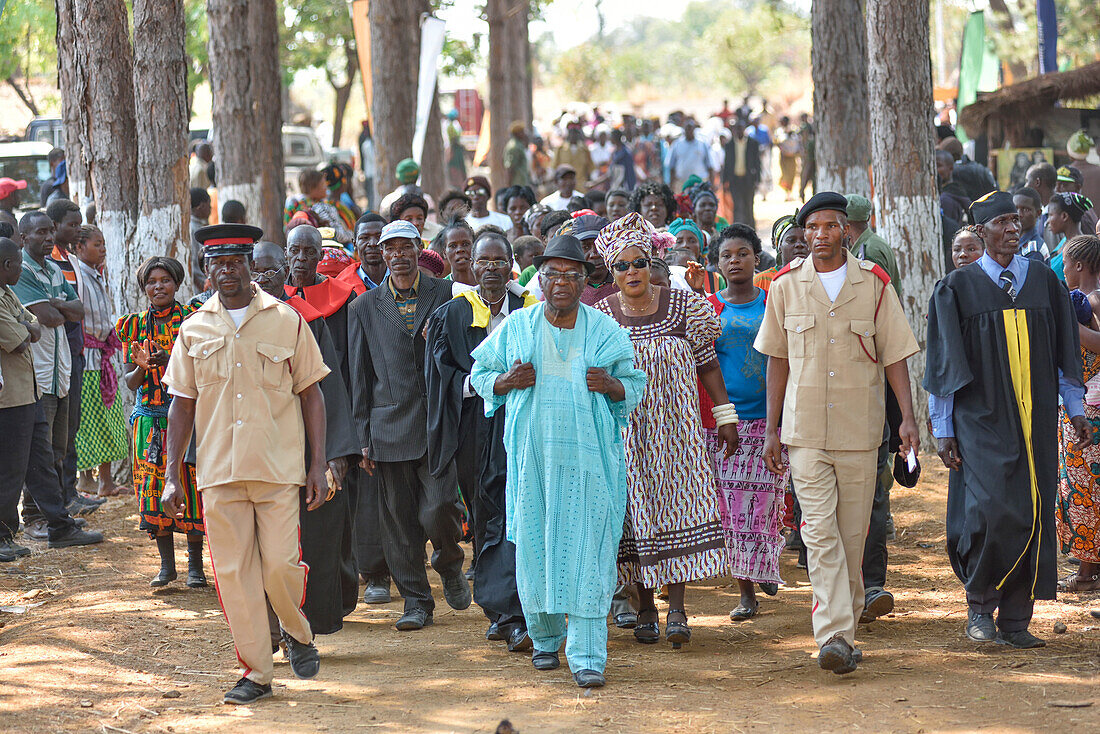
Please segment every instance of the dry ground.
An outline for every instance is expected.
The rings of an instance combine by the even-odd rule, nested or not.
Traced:
[[[1044,650],[1022,652],[969,644],[962,636],[966,605],[944,555],[944,472],[926,471],[927,479],[915,490],[894,490],[898,539],[891,546],[890,584],[898,598],[898,613],[859,630],[866,661],[857,673],[840,678],[817,669],[809,625],[810,589],[792,554],[784,555],[783,574],[787,584],[753,621],[734,625],[727,617],[737,594],[728,583],[699,584],[688,591],[695,640],[681,651],[636,645],[630,632],[611,628],[607,687],[586,695],[574,686],[566,670],[537,674],[526,659],[482,638],[486,623],[476,606],[462,612],[447,611],[436,583],[440,609],[434,626],[411,634],[393,630],[401,600],[382,607],[359,607],[338,635],[321,638],[322,671],[315,681],[296,681],[281,656],[276,666],[276,697],[253,707],[231,708],[218,702],[236,678],[231,641],[213,589],[192,591],[178,584],[153,592],[146,583],[156,569],[155,547],[136,531],[133,501],[116,499],[92,516],[109,538],[97,548],[48,551],[37,545],[32,556],[0,568],[0,605],[42,604],[21,614],[0,611],[0,732],[205,732],[268,731],[490,732],[506,717],[522,732],[596,732],[899,731],[1081,731],[1096,726],[1096,708],[1063,708],[1066,703],[1093,701],[1099,677],[1100,625],[1086,614],[1092,600],[1072,595],[1039,605],[1033,629],[1051,642]],[[1059,619],[1070,627],[1065,635],[1051,632]]]

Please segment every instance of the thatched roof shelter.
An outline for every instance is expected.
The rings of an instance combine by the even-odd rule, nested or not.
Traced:
[[[1002,130],[1005,138],[1015,143],[1023,139],[1027,128],[1032,127],[1059,102],[1071,102],[1085,100],[1100,94],[1100,61],[1080,68],[1038,76],[982,96],[962,110],[959,116],[959,122],[970,137],[975,138],[992,131],[991,125]]]

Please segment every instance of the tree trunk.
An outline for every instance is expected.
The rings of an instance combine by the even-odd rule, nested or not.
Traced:
[[[186,57],[184,47],[184,17],[182,0],[135,0],[133,8],[134,80],[138,163],[139,218],[136,238],[123,263],[123,272],[130,275],[146,259],[153,256],[173,256],[184,264],[186,272],[190,273],[189,199],[187,133],[188,129]],[[128,311],[136,310],[142,296],[132,278],[127,279],[132,285],[124,295],[131,301]]]
[[[133,284],[133,271],[128,269],[136,230],[138,195],[136,131],[134,97],[133,54],[130,40],[127,8],[123,0],[77,0],[73,2],[78,57],[87,75],[85,113],[88,136],[83,154],[88,163],[97,211],[97,222],[104,235],[107,253],[106,268],[108,286],[116,313],[125,313],[138,303]]]
[[[441,116],[438,104],[438,83],[435,93],[427,122],[422,167],[421,184],[425,191],[437,202],[448,186],[444,161],[444,148],[441,123]]]
[[[12,89],[23,103],[34,116],[40,116],[40,111],[32,95],[30,88],[26,85],[26,81],[24,78],[24,84],[27,88],[20,87],[18,80],[13,76],[8,76],[5,81]]]
[[[811,54],[814,91],[814,119],[816,127],[817,190],[828,190],[871,196],[869,172],[871,160],[867,84],[867,51],[861,0],[814,0],[811,11]]]
[[[489,63],[490,161],[491,182],[495,190],[506,184],[507,178],[502,159],[503,149],[509,138],[509,127],[514,120],[525,121],[527,116],[526,67],[526,55],[523,46],[529,43],[526,31],[530,0],[487,0],[486,11],[489,28]]]
[[[70,195],[73,201],[82,204],[90,189],[86,154],[89,150],[87,113],[90,102],[87,87],[87,71],[84,65],[84,54],[78,52],[78,45],[84,38],[77,34],[75,18],[77,0],[56,0],[55,7],[57,21],[56,44],[58,55],[58,78],[61,95],[61,104]]]
[[[342,86],[336,84],[332,75],[328,75],[329,82],[333,86],[335,93],[335,105],[333,123],[332,148],[340,147],[344,119],[347,105],[350,98],[353,85],[358,72],[358,56],[353,43],[345,42],[344,50],[346,58],[345,65],[345,82]]]
[[[904,295],[901,301],[922,351],[926,348],[926,309],[935,284],[944,275],[941,251],[941,224],[935,180],[933,132],[928,116],[934,105],[929,50],[929,2],[898,2],[894,0],[868,0],[866,24],[869,56],[868,97],[871,103],[871,144],[878,231],[892,246],[896,255]],[[926,429],[927,403],[921,387],[925,366],[923,353],[909,360],[916,418],[927,450],[935,450]],[[898,63],[898,59],[913,59],[915,63]]]
[[[249,221],[264,229],[264,238],[282,246],[285,242],[283,223],[283,208],[286,194],[282,137],[284,93],[282,82],[282,70],[278,59],[279,37],[279,18],[277,0],[253,0],[249,5],[249,23],[255,49],[266,49],[265,53],[252,53],[250,70],[253,99],[253,124],[257,138],[255,151],[258,157],[260,189],[258,209],[248,209]]]
[[[371,2],[368,9],[371,35],[372,116],[373,126],[372,130],[376,154],[376,192],[380,199],[396,187],[395,168],[399,161],[410,156],[415,123],[420,41],[420,14],[428,10],[427,0],[407,0],[403,2]]]
[[[248,216],[264,230],[265,238],[282,242],[283,168],[279,78],[276,0],[207,0],[212,118],[219,201],[238,200],[245,206]]]

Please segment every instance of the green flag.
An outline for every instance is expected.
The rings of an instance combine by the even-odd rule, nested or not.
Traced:
[[[986,36],[984,11],[971,12],[964,31],[961,54],[956,109],[956,114],[960,114],[965,107],[975,101],[979,91],[995,91],[999,84],[999,61]],[[961,142],[969,140],[962,127],[957,126],[956,135]]]

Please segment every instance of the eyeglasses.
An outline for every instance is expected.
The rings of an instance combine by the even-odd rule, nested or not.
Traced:
[[[505,260],[489,260],[479,259],[475,261],[475,265],[485,268],[496,269],[503,269],[509,267],[510,263]]]
[[[614,263],[611,267],[616,271],[622,273],[626,272],[632,267],[638,270],[648,268],[650,264],[651,260],[642,256],[631,261],[622,261]]]
[[[488,191],[483,188],[479,188],[475,189],[469,189],[464,192],[466,196],[471,197],[480,195],[483,196],[488,196]]]
[[[270,280],[278,276],[285,268],[285,266],[281,266],[278,268],[273,270],[259,271],[252,271],[252,281]]]
[[[573,271],[566,272],[546,270],[538,273],[547,280],[564,280],[575,283],[587,279],[586,274]]]

